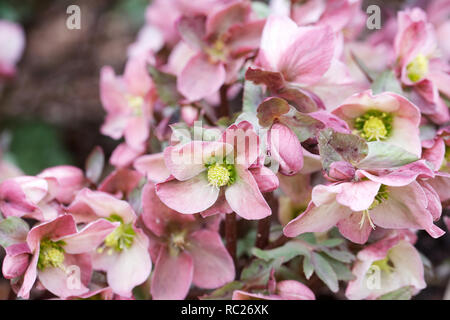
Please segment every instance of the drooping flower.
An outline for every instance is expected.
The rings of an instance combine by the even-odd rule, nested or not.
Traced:
[[[421,153],[421,144],[419,136],[420,111],[417,107],[405,98],[397,94],[389,92],[380,93],[374,96],[370,90],[362,93],[351,96],[340,106],[335,109],[332,113],[347,122],[354,133],[360,136],[369,142],[374,141],[382,141],[399,147],[411,153],[420,157]]]
[[[357,278],[349,282],[346,291],[346,297],[353,300],[370,299],[375,299],[385,294],[407,286],[411,286],[412,294],[416,294],[426,286],[424,279],[424,267],[419,253],[406,237],[398,235],[383,239],[366,247],[358,253],[357,258],[352,271]]]
[[[151,287],[151,292],[153,299],[185,299],[192,283],[200,288],[211,289],[219,287],[233,280],[235,276],[235,270],[233,261],[223,244],[218,232],[218,228],[220,220],[219,216],[203,219],[197,216],[180,214],[165,206],[156,195],[154,185],[150,182],[143,188],[142,199],[143,209],[142,220],[152,234],[149,238],[152,257],[155,262],[155,268],[152,276]]]
[[[289,223],[283,230],[286,235],[292,237],[305,232],[323,232],[329,230],[332,226],[337,226],[343,236],[356,243],[365,243],[373,229],[377,226],[388,229],[423,229],[435,238],[442,236],[445,232],[435,225],[432,221],[439,219],[441,214],[439,198],[430,193],[429,187],[415,180],[420,176],[429,178],[434,176],[432,170],[423,162],[419,161],[393,170],[382,170],[376,171],[356,170],[354,182],[340,182],[329,185],[317,185],[312,192],[312,200],[304,213]]]
[[[261,219],[271,214],[271,210],[262,195],[258,184],[263,185],[267,179],[271,181],[274,174],[268,169],[264,170],[265,174],[258,175],[259,179],[255,179],[251,167],[259,157],[259,138],[253,130],[250,123],[244,121],[230,127],[224,132],[220,141],[207,142],[201,141],[195,141],[179,146],[167,147],[164,152],[165,163],[171,174],[170,178],[166,181],[156,185],[156,193],[167,206],[178,212],[188,214],[199,213],[209,209],[214,211],[219,205],[221,213],[228,213],[234,211],[243,218],[250,219]],[[272,189],[263,191],[270,191],[277,187],[277,184],[269,183]]]
[[[55,200],[57,195],[62,196],[64,192],[57,194],[60,190],[57,181],[54,177],[40,178],[29,176],[20,176],[13,178],[7,179],[0,184],[0,209],[5,216],[27,217],[42,221],[47,221],[56,218],[62,211],[60,204]]]
[[[57,184],[55,197],[57,201],[63,204],[70,204],[74,198],[77,192],[82,189],[85,185],[86,181],[82,170],[76,167],[70,166],[57,166],[50,168],[46,169],[37,175],[38,178],[51,178],[55,179]]]
[[[100,244],[104,239],[115,227],[114,223],[100,219],[86,225],[82,230],[78,231],[74,218],[70,215],[62,215],[53,220],[38,225],[32,228],[28,234],[24,243],[20,243],[6,248],[7,253],[6,264],[10,266],[5,268],[9,271],[5,276],[9,278],[23,274],[22,284],[17,294],[23,298],[28,298],[36,279],[49,291],[62,298],[83,294],[89,291],[87,287],[90,281],[92,270],[90,252]],[[75,271],[74,275],[70,273]]]
[[[102,218],[119,224],[113,231],[108,234],[103,243],[96,248],[92,254],[93,269],[100,270],[107,272],[107,280],[108,284],[115,293],[125,297],[130,297],[134,287],[144,282],[149,276],[151,269],[151,260],[148,251],[148,239],[141,229],[137,228],[135,224],[137,217],[129,203],[101,191],[92,191],[88,189],[83,189],[77,195],[74,201],[67,210],[72,214],[78,222],[87,222]]]

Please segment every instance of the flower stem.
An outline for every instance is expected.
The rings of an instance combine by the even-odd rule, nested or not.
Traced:
[[[256,240],[255,246],[258,248],[263,249],[268,245],[269,241],[270,230],[271,220],[271,216],[269,216],[265,218],[258,221],[258,226]]]
[[[225,231],[226,247],[230,255],[235,263],[236,265],[236,260],[237,238],[236,217],[236,212],[233,212],[229,214],[226,214],[225,221]]]
[[[228,98],[228,92],[229,86],[225,84],[220,88],[220,106],[219,111],[218,118],[223,117],[230,116],[230,112]]]

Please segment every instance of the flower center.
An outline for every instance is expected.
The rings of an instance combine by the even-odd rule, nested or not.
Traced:
[[[393,264],[392,263],[389,259],[387,255],[386,258],[379,260],[376,261],[372,263],[372,266],[376,266],[377,267],[382,271],[388,273],[389,273],[393,272],[394,268]]]
[[[428,59],[425,55],[421,54],[418,54],[406,67],[407,71],[407,75],[408,77],[412,82],[416,82],[424,78],[428,72]]]
[[[209,57],[213,63],[220,61],[226,61],[226,54],[227,56],[225,42],[220,38],[215,41],[212,45],[205,49]]]
[[[234,176],[233,174],[234,170],[234,166],[230,165],[218,164],[216,163],[209,166],[208,165],[207,176],[208,182],[212,185],[218,188],[222,187],[223,186],[232,184],[234,181]]]
[[[105,247],[109,247],[108,254],[112,254],[113,250],[120,252],[121,251],[127,248],[130,248],[134,241],[135,232],[131,223],[125,224],[120,216],[113,214],[108,219],[109,221],[116,222],[120,222],[120,225],[106,237],[104,243],[104,247],[101,247],[97,250],[100,253],[102,253]]]
[[[375,226],[370,216],[370,212],[369,211],[373,209],[383,202],[384,201],[388,199],[388,192],[385,185],[381,185],[379,190],[376,196],[375,197],[373,202],[368,209],[362,212],[362,216],[360,222],[360,228],[361,230],[364,225],[366,219],[367,219],[371,227],[375,230]]]
[[[368,141],[378,141],[386,139],[389,135],[391,131],[392,127],[392,115],[388,113],[375,110],[372,110],[361,116],[355,119],[355,123],[354,125],[356,130],[360,136]]]
[[[63,268],[63,264],[65,257],[65,252],[62,246],[65,244],[63,241],[54,242],[47,239],[40,242],[40,251],[38,259],[38,268],[42,270],[48,267]]]
[[[134,115],[139,116],[143,115],[142,114],[142,107],[144,103],[144,99],[140,96],[138,96],[128,95],[127,98],[128,105],[132,110]]]

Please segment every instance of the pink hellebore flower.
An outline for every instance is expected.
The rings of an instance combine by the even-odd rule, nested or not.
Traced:
[[[25,34],[23,28],[19,25],[15,23],[8,21],[4,20],[0,20],[0,77],[7,77],[14,76],[16,72],[16,65],[22,55],[25,45]]]
[[[223,244],[218,231],[218,217],[214,217],[203,219],[197,216],[180,214],[165,206],[156,195],[153,183],[147,183],[143,190],[142,197],[143,210],[142,219],[145,225],[153,233],[149,236],[152,256],[155,262],[155,268],[152,276],[151,287],[151,292],[153,299],[184,299],[188,293],[191,283],[201,288],[212,289],[219,287],[233,280],[235,276],[235,270],[233,261]]]
[[[426,182],[415,180],[419,177],[430,178],[434,176],[433,171],[421,160],[396,169],[388,170],[356,170],[354,181],[346,182],[340,182],[328,185],[318,185],[313,188],[311,201],[306,211],[287,225],[284,229],[285,236],[293,237],[306,232],[324,232],[334,226],[338,227],[342,235],[353,242],[362,244],[366,242],[372,230],[377,226],[387,229],[423,229],[435,238],[442,236],[445,232],[433,224],[433,220],[438,220],[442,210],[439,199],[436,193]]]
[[[118,139],[125,136],[126,146],[131,150],[127,153],[142,153],[145,149],[145,143],[148,139],[150,123],[152,116],[152,109],[155,92],[154,91],[153,83],[146,70],[147,56],[133,56],[128,60],[123,76],[116,76],[113,69],[108,66],[101,69],[100,91],[102,104],[107,112],[106,120],[101,129],[102,133],[114,139]]]
[[[427,286],[424,280],[424,267],[419,253],[411,243],[402,236],[395,236],[383,239],[366,247],[358,253],[357,258],[352,271],[356,279],[349,282],[345,293],[348,298],[353,300],[370,299],[375,299],[385,294],[407,286],[411,286],[414,295]]]
[[[240,68],[244,62],[244,58],[258,48],[262,28],[265,20],[251,20],[251,2],[246,0],[237,0],[214,8],[207,16],[183,17],[176,23],[182,38],[196,53],[186,64],[178,76],[177,88],[188,100],[193,101],[208,97],[216,93],[224,83],[229,83],[235,79]]]
[[[228,213],[234,211],[240,216],[246,219],[261,219],[270,215],[271,210],[261,193],[271,191],[278,187],[278,182],[275,175],[268,168],[262,167],[250,168],[258,160],[259,152],[259,138],[253,130],[252,125],[245,120],[237,125],[230,126],[224,133],[220,141],[209,142],[195,141],[179,146],[172,146],[165,149],[164,154],[166,165],[172,176],[166,181],[156,185],[156,192],[162,202],[175,211],[186,214],[199,213],[208,210],[217,213]]]
[[[54,177],[40,178],[29,176],[19,176],[19,177],[7,179],[0,184],[0,209],[5,217],[11,216],[32,218],[41,221],[47,221],[56,218],[62,211],[59,204],[55,200],[58,195],[62,197],[63,193],[59,193],[58,182]]]
[[[90,290],[86,287],[89,283],[92,271],[90,255],[91,251],[96,248],[115,227],[114,223],[100,219],[86,225],[82,230],[78,231],[74,218],[70,215],[63,215],[51,221],[37,225],[30,230],[26,238],[26,243],[17,244],[7,248],[7,257],[4,264],[9,265],[9,274],[17,276],[19,272],[14,272],[24,269],[23,282],[18,292],[18,296],[27,299],[36,279],[49,291],[62,298],[84,294]],[[32,254],[30,260],[25,254]]]
[[[75,197],[76,193],[84,187],[86,182],[83,171],[77,167],[69,166],[57,166],[50,168],[46,169],[36,176],[39,178],[54,178],[57,184],[56,189],[56,193],[55,197],[57,201],[63,204],[70,204]]]
[[[442,60],[438,57],[437,50],[436,34],[432,24],[427,21],[427,17],[425,12],[418,8],[413,8],[398,13],[398,31],[395,40],[394,47],[398,63],[397,68],[397,72],[403,84],[413,89],[410,94],[412,101],[417,104],[423,113],[429,115],[433,121],[439,124],[447,122],[450,118],[449,112],[445,103],[439,95],[439,91],[449,98],[450,94],[449,86],[450,84],[450,67],[446,61]]]
[[[370,90],[349,97],[342,105],[333,110],[333,114],[346,121],[355,134],[357,134],[369,142],[374,141],[383,141],[401,148],[419,157],[421,154],[421,144],[419,136],[420,111],[417,107],[404,97],[390,92],[385,92],[374,96]]]
[[[285,81],[303,85],[311,85],[319,81],[326,71],[330,68],[334,53],[335,46],[334,41],[334,35],[330,27],[326,26],[314,27],[298,27],[296,23],[287,17],[275,16],[270,16],[267,21],[263,31],[259,53],[257,59],[257,65],[267,71],[280,73]]]
[[[119,224],[114,230],[107,235],[103,244],[96,249],[92,254],[93,264],[93,269],[106,271],[108,284],[115,293],[125,297],[131,297],[133,288],[142,283],[148,278],[151,270],[151,261],[148,251],[148,240],[143,231],[135,226],[137,217],[130,205],[125,201],[120,200],[106,193],[98,191],[92,191],[88,189],[84,189],[79,192],[74,201],[69,207],[67,211],[73,214],[77,222],[87,222],[102,218]]]

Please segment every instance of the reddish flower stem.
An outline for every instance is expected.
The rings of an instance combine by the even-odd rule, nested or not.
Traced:
[[[225,221],[225,231],[226,247],[236,266],[236,260],[237,238],[236,214],[235,212],[234,212],[233,212],[229,214],[226,214]]]
[[[228,92],[229,86],[225,84],[220,88],[220,101],[221,101],[219,110],[218,111],[218,118],[223,117],[230,116],[230,111],[228,99]]]
[[[258,225],[256,241],[255,245],[256,247],[261,249],[265,248],[268,244],[269,242],[270,228],[271,220],[271,216],[269,216],[265,218],[258,221]]]

